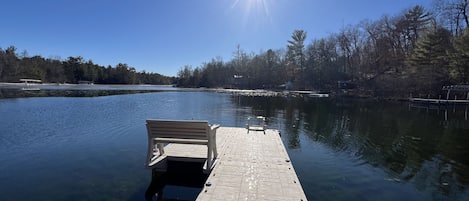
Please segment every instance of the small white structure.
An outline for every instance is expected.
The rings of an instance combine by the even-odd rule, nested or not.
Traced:
[[[205,161],[204,168],[204,172],[210,172],[215,164],[218,155],[216,143],[216,131],[221,125],[216,125],[210,126],[207,121],[179,120],[171,120],[149,119],[145,121],[148,133],[148,144],[147,161],[146,163],[147,167],[152,167],[156,165],[167,158],[169,156],[165,154],[164,145],[173,143],[180,144],[205,145],[207,146],[207,157]],[[180,157],[179,160],[183,160]],[[190,160],[189,156],[187,159]]]
[[[329,97],[329,94],[324,94],[316,93],[312,93],[307,95],[309,96],[307,97],[314,98],[325,98]]]
[[[21,82],[26,82],[26,83],[30,82],[35,83],[42,83],[42,81],[37,79],[20,79]]]
[[[19,81],[24,83],[26,87],[23,87],[22,90],[27,91],[36,91],[41,89],[39,88],[30,87],[31,85],[35,85],[42,84],[42,81],[41,80],[33,79],[19,79],[21,80]]]
[[[41,84],[42,82],[41,80],[33,79],[20,79],[20,82],[22,82],[26,84],[26,85],[33,84]]]
[[[255,131],[263,131],[265,135],[265,131],[267,127],[265,123],[265,117],[261,116],[258,116],[254,118],[252,117],[248,117],[248,122],[247,126],[248,134],[250,130]],[[253,119],[257,120],[257,124],[254,124],[250,121]]]

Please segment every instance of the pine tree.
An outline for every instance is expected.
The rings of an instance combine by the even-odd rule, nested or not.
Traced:
[[[451,60],[450,64],[451,68],[450,73],[452,77],[459,84],[469,84],[469,32],[469,28],[466,28],[464,34],[458,37],[454,40],[454,51],[451,55]]]
[[[438,27],[433,30],[417,41],[416,47],[409,60],[409,63],[412,70],[413,79],[422,86],[417,86],[418,88],[426,90],[430,92],[440,89],[442,84],[448,84],[449,80],[449,59],[448,50],[452,50],[452,45],[451,41],[452,37],[451,33],[446,29]]]

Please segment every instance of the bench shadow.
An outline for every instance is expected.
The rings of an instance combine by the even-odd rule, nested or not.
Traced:
[[[180,200],[196,200],[197,196],[201,192],[208,177],[208,174],[203,174],[203,163],[195,162],[168,161],[167,172],[160,172],[152,169],[152,179],[145,193],[145,200],[147,201]]]

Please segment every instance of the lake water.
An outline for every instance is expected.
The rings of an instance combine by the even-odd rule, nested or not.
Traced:
[[[287,97],[255,97],[234,95],[226,93],[166,91],[162,92],[95,97],[55,97],[0,99],[0,200],[144,200],[144,195],[151,181],[151,171],[144,167],[146,152],[146,139],[145,120],[149,118],[190,119],[201,119],[224,126],[244,127],[248,116],[262,115],[266,117],[269,128],[281,130],[283,140],[308,199],[317,200],[469,200],[469,122],[463,109],[443,111],[410,108],[407,103],[385,102],[343,99],[310,99]],[[170,199],[186,199],[197,194],[198,190],[168,185],[165,195]]]

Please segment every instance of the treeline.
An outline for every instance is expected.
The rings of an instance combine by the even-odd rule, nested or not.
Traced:
[[[19,82],[19,79],[25,78],[42,80],[42,82],[53,83],[78,83],[81,81],[91,82],[99,84],[173,84],[174,78],[161,75],[157,73],[137,72],[136,69],[125,64],[120,63],[113,67],[109,65],[106,67],[95,64],[90,60],[86,61],[81,57],[70,57],[66,60],[62,61],[60,59],[44,58],[40,56],[28,56],[27,51],[17,54],[15,46],[10,46],[4,50],[0,47],[0,82]]]
[[[198,67],[185,66],[178,73],[178,85],[188,87],[223,87],[246,88],[282,88],[290,86],[295,89],[334,90],[338,88],[338,82],[345,83],[349,86],[356,86],[355,91],[361,95],[380,96],[406,96],[410,93],[419,94],[432,94],[439,93],[443,85],[460,84],[468,84],[469,78],[469,35],[468,0],[436,0],[430,11],[421,6],[416,6],[394,16],[385,16],[375,21],[365,20],[358,24],[346,26],[337,33],[331,34],[327,37],[313,40],[309,43],[305,43],[308,34],[303,30],[295,30],[283,49],[262,51],[258,53],[247,53],[238,46],[233,53],[233,58],[225,63],[221,58],[216,58]]]

